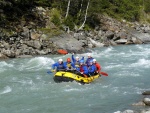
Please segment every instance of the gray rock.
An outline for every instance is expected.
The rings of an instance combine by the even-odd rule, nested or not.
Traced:
[[[141,94],[143,95],[150,95],[150,91],[146,91]]]
[[[117,44],[115,41],[111,40],[110,39],[110,43],[112,46],[116,46]]]
[[[34,51],[36,51],[38,55],[46,55],[46,51],[45,53],[42,49],[41,51],[37,49]]]
[[[94,39],[88,38],[93,46],[96,47],[104,47],[104,44],[93,40]]]
[[[71,52],[77,51],[81,51],[83,49],[82,44],[83,46],[82,42],[79,41],[71,36],[72,35],[67,34],[63,34],[54,38],[51,38],[51,39],[53,42],[55,46],[56,44],[57,48],[64,49],[65,49]]]
[[[121,113],[138,113],[136,111],[130,110],[126,110]]]
[[[35,40],[31,40],[29,41],[25,41],[24,43],[30,47],[32,47],[36,49],[40,49],[41,47],[41,45],[39,41]]]
[[[30,38],[30,31],[27,27],[23,27],[23,32],[21,32],[21,36],[23,37]]]
[[[105,36],[109,39],[113,39],[114,35],[114,32],[113,32],[109,30],[110,31],[107,31]]]
[[[146,43],[150,43],[150,34],[148,33],[141,33],[134,31],[133,30],[132,35],[140,39],[142,42],[148,44]]]
[[[42,34],[34,33],[36,32],[31,32],[31,39],[36,40],[34,39],[39,39]]]
[[[7,59],[8,59],[8,57],[1,53],[0,54],[0,60]]]
[[[17,58],[30,58],[34,56],[31,55],[19,55],[21,56],[17,56]]]
[[[136,106],[145,106],[145,103],[141,101],[137,103],[134,103],[131,105]]]
[[[143,101],[147,106],[150,106],[150,98],[144,98]]]
[[[118,44],[126,44],[128,42],[127,39],[121,39],[114,41]]]

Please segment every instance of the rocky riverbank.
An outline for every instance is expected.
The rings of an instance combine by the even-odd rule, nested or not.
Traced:
[[[0,59],[10,58],[27,57],[31,57],[37,55],[57,54],[57,50],[60,49],[64,49],[68,51],[69,52],[74,52],[76,53],[83,52],[88,48],[89,48],[108,46],[124,45],[131,44],[145,44],[150,43],[150,25],[135,23],[131,23],[124,21],[126,20],[118,21],[107,16],[102,15],[98,15],[99,22],[100,24],[96,26],[94,30],[88,30],[90,31],[82,30],[68,31],[67,26],[63,26],[63,30],[61,30],[54,25],[50,20],[51,20],[51,14],[47,13],[50,12],[49,9],[45,9],[41,7],[35,7],[37,8],[33,9],[33,13],[37,14],[37,20],[27,21],[21,21],[20,24],[16,24],[9,27],[5,25],[5,26],[0,28]]]
[[[136,107],[140,106],[141,110],[135,111],[137,110],[126,110],[122,112],[120,111],[114,112],[117,113],[150,113],[150,91],[146,91],[141,94],[144,96],[142,100],[137,103],[131,104],[134,106],[138,106]],[[143,107],[142,108],[142,106],[143,106]]]

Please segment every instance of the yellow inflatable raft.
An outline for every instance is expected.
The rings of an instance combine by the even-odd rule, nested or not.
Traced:
[[[85,84],[86,83],[87,84],[92,82],[96,79],[100,77],[100,75],[99,74],[88,77],[84,77],[80,75],[76,74],[72,72],[58,71],[60,72],[56,72],[53,79],[54,79],[55,82],[66,82],[75,81]]]

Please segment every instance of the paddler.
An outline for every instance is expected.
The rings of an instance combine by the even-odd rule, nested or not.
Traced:
[[[67,61],[63,63],[67,66],[67,70],[75,69],[75,67],[74,63],[72,63],[70,58],[67,58]]]
[[[88,57],[85,63],[89,68],[90,62],[90,61],[94,60],[93,59],[90,53],[87,55]]]
[[[96,68],[95,63],[94,65],[93,60],[89,61],[88,71],[88,75],[91,76],[95,74]]]
[[[52,66],[53,71],[57,71],[66,70],[67,68],[68,67],[64,64],[62,59],[59,59],[58,62],[54,63]]]
[[[81,75],[84,75],[84,77],[87,77],[88,73],[88,69],[86,65],[84,64],[84,60],[80,60],[79,64],[80,62],[80,66],[81,67],[77,68],[78,73],[79,71]]]
[[[101,69],[101,68],[100,64],[95,60],[97,59],[93,59],[93,62],[96,67],[96,73],[100,73]]]
[[[78,61],[83,60],[84,60],[84,58],[83,56],[80,60],[78,56],[77,55],[74,59],[74,52],[72,55],[72,60],[74,64],[76,69],[80,67],[80,62]]]

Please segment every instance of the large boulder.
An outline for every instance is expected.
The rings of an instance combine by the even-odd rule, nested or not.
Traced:
[[[142,42],[148,44],[146,43],[150,43],[150,34],[148,33],[142,33],[135,31],[133,31],[132,34],[134,36],[141,40]]]
[[[143,101],[147,106],[150,106],[150,98],[144,98]]]
[[[104,47],[104,44],[96,41],[90,38],[87,39],[91,42],[91,43],[93,46],[94,47]]]
[[[69,51],[67,52],[78,52],[82,51],[83,47],[82,48],[83,43],[72,37],[71,35],[67,34],[62,34],[58,36],[56,36],[53,38],[51,38],[51,39],[58,49],[64,49]]]

